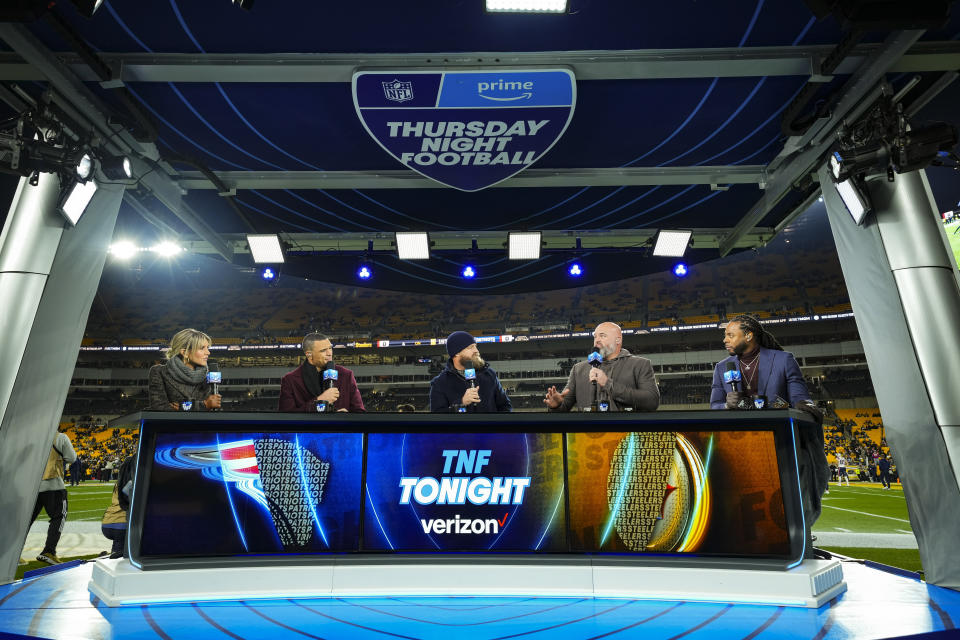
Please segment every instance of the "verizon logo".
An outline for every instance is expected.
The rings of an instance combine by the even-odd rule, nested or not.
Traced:
[[[448,534],[497,534],[505,524],[509,514],[505,512],[502,519],[475,519],[461,518],[458,513],[451,519],[419,519],[425,533]]]

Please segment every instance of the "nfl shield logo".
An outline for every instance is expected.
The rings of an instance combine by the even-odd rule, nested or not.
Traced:
[[[382,82],[385,97],[389,100],[397,102],[405,102],[413,99],[412,82],[405,82],[395,79],[390,82]]]

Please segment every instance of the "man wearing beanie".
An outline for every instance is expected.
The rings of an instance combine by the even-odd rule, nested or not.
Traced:
[[[445,368],[430,382],[430,411],[435,412],[461,412],[472,413],[505,412],[512,411],[512,405],[495,372],[481,357],[474,338],[466,331],[457,331],[447,336],[446,347],[450,357]],[[468,380],[470,374],[476,377]]]

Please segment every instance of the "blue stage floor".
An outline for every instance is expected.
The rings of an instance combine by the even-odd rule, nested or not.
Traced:
[[[92,565],[88,563],[0,587],[0,632],[52,639],[188,639],[383,638],[465,639],[522,638],[739,638],[872,639],[953,630],[960,619],[960,593],[854,563],[844,563],[848,592],[818,610],[785,607],[607,599],[458,597],[440,598],[335,598],[157,605],[109,608],[86,591]]]

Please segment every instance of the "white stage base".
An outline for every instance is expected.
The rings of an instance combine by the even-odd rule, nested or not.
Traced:
[[[758,604],[818,608],[847,589],[838,560],[807,560],[791,570],[773,570],[594,564],[587,558],[582,562],[520,564],[418,563],[339,563],[286,566],[225,567],[141,571],[123,560],[98,559],[94,567],[88,590],[110,607],[148,603],[331,597],[424,596],[480,596],[601,597],[659,600]]]

